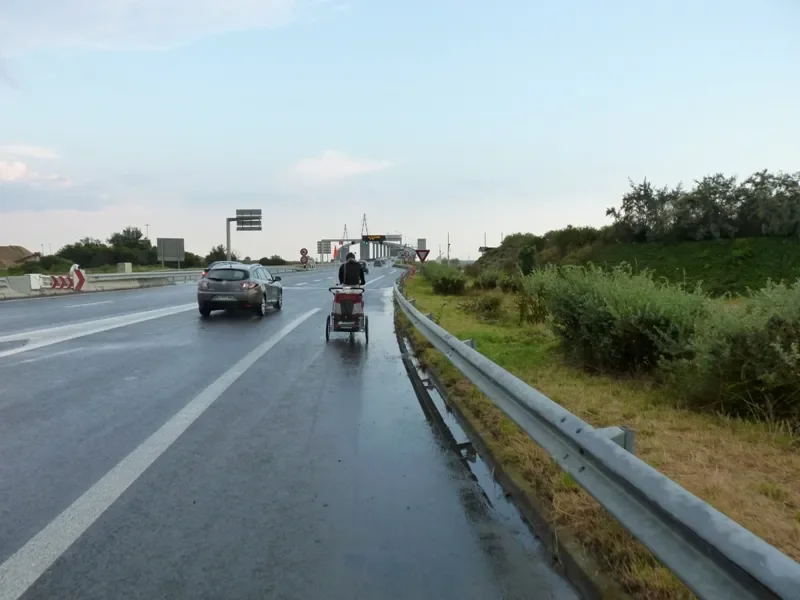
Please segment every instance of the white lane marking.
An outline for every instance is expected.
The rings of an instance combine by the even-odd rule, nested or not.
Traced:
[[[84,347],[78,347],[48,354],[33,358],[29,359],[22,360],[17,364],[25,364],[37,362],[42,360],[66,355],[86,350]]]
[[[113,301],[109,300],[108,301],[104,301],[87,303],[70,305],[67,305],[63,308],[76,308],[101,305],[113,303]]]
[[[308,282],[304,282],[302,283],[297,283],[298,287],[301,286],[305,286],[309,285]]]
[[[322,279],[316,279],[311,282],[316,283],[322,281]]]
[[[381,279],[385,277],[385,275],[382,275],[369,281],[364,285],[370,285],[370,284],[380,280]]]
[[[273,336],[250,352],[193,399],[154,433],[107,473],[81,496],[9,558],[0,565],[0,600],[18,600],[36,581],[131,485],[237,380],[264,355],[301,324],[321,309],[317,308],[309,311],[292,321]]]
[[[14,355],[36,349],[125,326],[172,315],[197,308],[195,303],[160,309],[130,314],[74,324],[38,330],[20,332],[0,337],[0,342],[25,341],[30,343],[20,347],[0,352],[0,358]]]

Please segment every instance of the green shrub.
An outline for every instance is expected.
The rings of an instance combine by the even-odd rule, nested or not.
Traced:
[[[49,255],[41,258],[40,263],[43,269],[53,272],[67,273],[71,267],[72,262],[57,255]]]
[[[492,290],[496,288],[500,278],[500,274],[495,271],[484,271],[478,275],[475,281],[475,287],[484,290]]]
[[[476,313],[480,317],[484,319],[498,317],[501,311],[502,297],[495,295],[482,295],[471,299],[461,307],[470,312]]]
[[[555,271],[549,270],[537,272],[536,276],[521,276],[518,278],[519,286],[519,291],[517,297],[517,303],[520,324],[525,323],[531,323],[535,324],[544,322],[549,314],[547,302],[546,293],[548,286],[549,277]]]
[[[479,263],[475,262],[469,264],[464,267],[464,271],[466,275],[472,277],[476,277],[480,274],[481,270]]]
[[[460,295],[464,293],[466,289],[466,278],[460,271],[454,268],[435,263],[431,263],[423,266],[421,270],[424,277],[430,281],[434,293],[445,295]]]
[[[521,290],[520,282],[520,278],[521,277],[503,273],[500,277],[498,283],[501,290],[506,293],[517,293]]]
[[[614,372],[649,371],[654,369],[663,361],[683,358],[689,351],[689,342],[699,321],[708,315],[709,299],[699,293],[688,293],[681,287],[654,279],[649,272],[633,273],[628,265],[622,264],[607,272],[592,265],[585,267],[571,266],[538,270],[528,277],[527,285],[535,287],[546,304],[556,331],[561,337],[566,348],[574,353],[587,365]]]
[[[663,370],[680,397],[693,407],[773,421],[778,420],[790,421],[795,428],[800,427],[800,282],[790,286],[769,282],[765,288],[751,294],[742,305],[725,309],[723,305],[699,323],[697,332],[690,342],[690,355],[676,360],[663,362]]]
[[[280,266],[287,265],[289,261],[287,261],[278,255],[273,255],[269,257],[264,257],[260,258],[258,262],[263,266]]]

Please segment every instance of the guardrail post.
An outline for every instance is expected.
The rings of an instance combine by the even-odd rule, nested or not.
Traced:
[[[596,429],[597,433],[607,437],[631,454],[635,454],[635,431],[626,427],[614,426]]]
[[[477,344],[476,343],[474,339],[471,338],[466,340],[461,340],[462,342],[468,346],[473,349],[476,349]]]
[[[416,308],[416,301],[415,299],[411,299],[407,301],[415,308]]]

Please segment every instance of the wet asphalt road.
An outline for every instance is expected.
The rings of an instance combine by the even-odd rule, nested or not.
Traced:
[[[380,267],[370,272],[366,303],[371,329],[369,346],[358,336],[353,344],[343,335],[324,343],[324,324],[333,272],[285,276],[285,309],[262,318],[218,313],[203,321],[196,312],[193,285],[22,302],[0,305],[0,339],[25,331],[72,323],[66,340],[45,331],[27,335],[41,343],[31,350],[3,355],[0,341],[0,600],[79,599],[415,599],[574,599],[576,594],[547,565],[540,548],[525,546],[488,504],[457,458],[442,448],[425,419],[404,370],[393,331],[390,285],[399,272]],[[131,313],[162,310],[173,312],[126,325]],[[92,333],[93,320],[119,318],[118,327]],[[65,303],[88,305],[68,310]]]

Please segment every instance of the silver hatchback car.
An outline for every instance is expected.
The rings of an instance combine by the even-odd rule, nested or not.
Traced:
[[[270,306],[280,311],[283,304],[283,290],[280,277],[271,275],[266,268],[258,264],[247,264],[236,262],[220,262],[213,265],[203,279],[198,283],[197,290],[198,310],[203,317],[209,316],[213,310],[240,308],[253,309],[257,315],[263,316]]]

